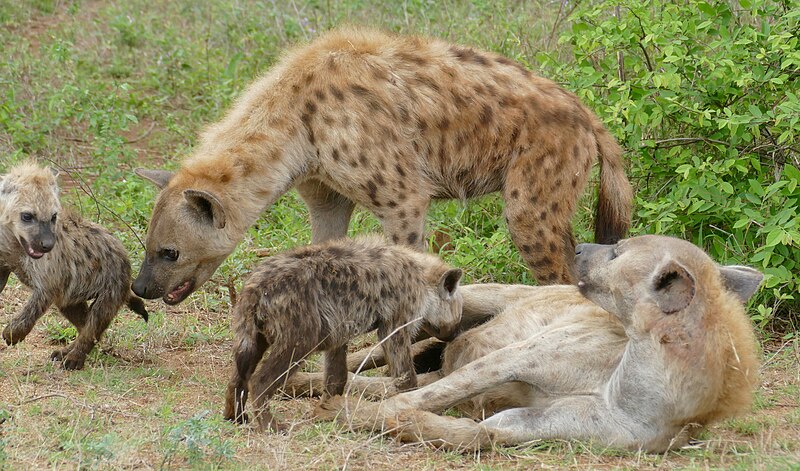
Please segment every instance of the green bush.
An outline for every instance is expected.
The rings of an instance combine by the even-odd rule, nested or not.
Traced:
[[[680,3],[660,1],[616,1],[586,2],[573,13],[571,25],[559,40],[572,46],[576,61],[562,65],[544,55],[538,58],[601,115],[629,152],[631,179],[638,193],[633,233],[665,233],[689,239],[703,247],[720,263],[745,263],[762,269],[766,276],[755,320],[763,327],[777,319],[794,319],[798,304],[793,296],[800,282],[800,169],[800,101],[797,88],[800,66],[800,46],[797,35],[800,3],[767,1],[713,2],[689,0]]]

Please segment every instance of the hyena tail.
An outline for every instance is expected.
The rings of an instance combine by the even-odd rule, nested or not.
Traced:
[[[142,317],[145,322],[148,322],[149,316],[144,303],[142,299],[137,296],[132,292],[130,292],[129,297],[127,301],[127,307],[134,312],[138,314]]]
[[[597,118],[595,118],[594,131],[599,154],[600,168],[600,181],[595,219],[595,242],[603,244],[610,244],[615,243],[626,235],[630,226],[633,194],[631,186],[625,174],[621,148],[614,138]]]

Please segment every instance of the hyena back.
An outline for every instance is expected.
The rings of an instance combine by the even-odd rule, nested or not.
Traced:
[[[121,243],[103,228],[61,208],[55,173],[31,163],[23,163],[9,170],[7,174],[0,177],[0,293],[4,288],[10,273],[14,273],[21,282],[32,289],[31,297],[17,316],[13,318],[3,331],[3,339],[10,345],[20,342],[29,334],[37,320],[53,305],[78,329],[78,338],[66,348],[53,352],[53,359],[62,360],[65,369],[81,369],[86,358],[123,303],[147,320],[147,312],[143,302],[130,291],[131,269],[127,254]]]
[[[595,159],[601,164],[595,238],[603,243],[619,239],[629,227],[632,192],[624,171],[620,148],[596,116],[571,93],[500,55],[449,44],[437,39],[392,35],[366,30],[338,30],[288,53],[269,73],[252,84],[222,121],[210,127],[193,153],[177,173],[141,170],[137,172],[162,188],[155,205],[147,239],[147,254],[133,290],[144,298],[164,297],[165,303],[178,303],[207,279],[233,249],[262,211],[290,188],[296,186],[310,209],[313,243],[345,236],[355,203],[365,207],[380,219],[386,236],[394,242],[421,248],[424,243],[424,220],[430,201],[439,198],[469,198],[499,191],[504,195],[506,219],[514,242],[540,283],[574,282],[572,263],[574,245],[571,220]]]
[[[376,237],[364,237],[353,240],[345,239],[300,248],[271,257],[260,264],[248,278],[234,311],[235,367],[226,394],[225,418],[244,422],[244,406],[249,393],[253,393],[257,420],[260,428],[280,428],[269,412],[268,401],[275,390],[296,371],[303,359],[314,351],[325,351],[325,390],[327,396],[343,394],[347,379],[346,346],[353,337],[376,329],[389,362],[389,373],[398,380],[399,390],[417,387],[410,346],[418,328],[422,328],[432,335],[444,339],[453,338],[460,321],[462,302],[458,287],[462,270],[449,268],[438,257],[393,244]],[[266,359],[260,360],[269,346],[272,350]]]

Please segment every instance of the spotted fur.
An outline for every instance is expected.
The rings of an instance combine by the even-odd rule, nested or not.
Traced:
[[[235,367],[226,395],[225,417],[240,422],[244,420],[244,407],[249,392],[253,393],[257,420],[260,428],[281,428],[268,411],[268,400],[276,389],[297,370],[301,361],[314,351],[325,351],[325,389],[328,396],[342,394],[347,380],[346,352],[348,343],[353,337],[376,329],[389,362],[389,373],[397,379],[400,390],[417,387],[411,352],[411,341],[420,327],[440,339],[453,337],[461,319],[461,297],[458,285],[462,270],[449,268],[437,257],[388,243],[380,237],[365,237],[354,240],[342,240],[304,247],[271,257],[259,265],[248,278],[234,311]],[[269,346],[271,350],[266,360],[260,361]]]
[[[145,298],[163,297],[167,303],[178,303],[204,282],[232,251],[263,210],[294,186],[310,208],[313,243],[345,236],[354,205],[364,206],[381,220],[385,235],[393,242],[421,248],[425,245],[424,222],[430,201],[439,198],[469,198],[500,191],[505,199],[505,214],[513,240],[540,283],[573,282],[571,218],[595,160],[601,162],[596,239],[611,243],[626,232],[630,219],[631,189],[623,170],[620,148],[595,115],[572,94],[551,81],[536,76],[520,64],[499,55],[428,38],[392,35],[365,29],[344,29],[327,33],[307,45],[291,50],[263,77],[253,83],[223,119],[206,131],[197,147],[178,172],[138,171],[162,188],[154,208],[147,239],[147,253],[133,291]],[[178,260],[164,260],[165,249],[178,251]]]

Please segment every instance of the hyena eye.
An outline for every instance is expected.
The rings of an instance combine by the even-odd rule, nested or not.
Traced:
[[[164,259],[170,261],[175,261],[177,260],[179,256],[179,252],[177,250],[173,249],[161,249],[159,252],[159,256]]]
[[[34,218],[33,214],[28,212],[24,212],[20,214],[20,217],[22,221],[28,223],[28,222],[32,222]]]

